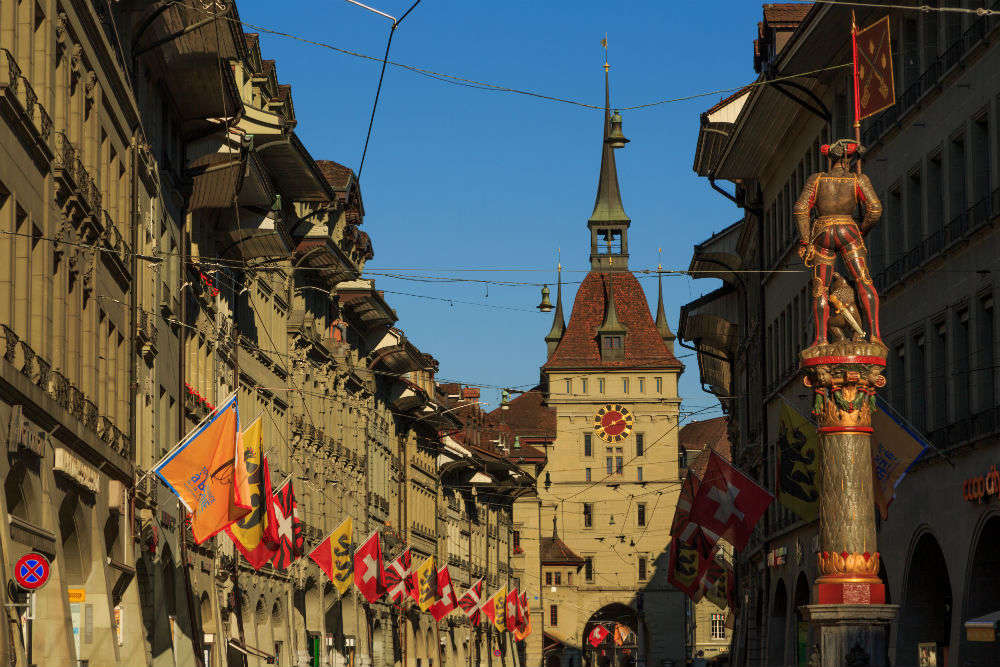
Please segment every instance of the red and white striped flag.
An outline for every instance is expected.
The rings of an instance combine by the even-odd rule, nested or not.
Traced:
[[[459,605],[473,624],[479,625],[481,617],[481,613],[479,608],[482,597],[482,593],[484,580],[481,578],[468,589],[458,601]]]
[[[411,552],[408,546],[400,556],[391,562],[384,572],[385,576],[385,585],[387,589],[387,595],[392,602],[398,605],[402,605],[407,593],[406,578],[409,573],[412,562]]]

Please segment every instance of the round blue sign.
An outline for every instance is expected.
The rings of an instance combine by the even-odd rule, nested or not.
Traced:
[[[29,553],[18,560],[14,568],[14,577],[17,584],[22,588],[28,590],[37,590],[47,583],[50,572],[50,565],[48,559],[37,553]]]

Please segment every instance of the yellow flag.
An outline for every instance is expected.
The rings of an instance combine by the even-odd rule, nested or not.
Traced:
[[[229,526],[225,529],[237,548],[255,570],[259,570],[264,564],[272,559],[277,550],[268,544],[264,534],[268,529],[276,533],[276,526],[269,525],[268,510],[272,502],[272,492],[267,460],[262,451],[262,422],[260,416],[242,432],[242,445],[249,478],[251,512],[242,520]]]
[[[787,402],[782,401],[778,438],[778,456],[777,485],[779,502],[804,520],[810,521],[816,518],[818,510],[818,493],[817,478],[819,454],[818,449],[818,435],[815,426],[795,410]]]
[[[497,593],[493,596],[494,600],[494,606],[496,611],[494,621],[494,626],[498,632],[506,632],[505,615],[505,609],[506,591],[505,587],[501,587]]]
[[[353,558],[352,554],[353,530],[353,523],[352,518],[348,516],[331,535],[329,539],[323,543],[328,543],[331,556],[330,577],[340,595],[344,595],[353,583]]]
[[[437,570],[434,557],[430,556],[421,564],[417,570],[419,593],[419,606],[422,611],[428,611],[437,599]]]

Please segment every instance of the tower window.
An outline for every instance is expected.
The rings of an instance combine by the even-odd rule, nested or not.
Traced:
[[[586,394],[588,389],[587,384],[587,378],[582,378],[581,381],[581,393]]]
[[[662,393],[663,389],[662,382],[662,378],[660,377],[656,377],[655,379],[656,391],[658,393]]]
[[[617,335],[609,335],[603,337],[604,348],[607,350],[623,350],[623,336]]]
[[[599,243],[598,241],[598,252],[601,254],[622,254],[622,231],[618,229],[600,229],[598,232]]]
[[[592,527],[593,523],[593,518],[592,503],[583,503],[583,511],[584,527]]]
[[[645,378],[639,378],[638,380],[639,392],[644,394],[645,390]]]
[[[558,609],[557,605],[550,605],[550,625],[554,627],[558,625]]]
[[[644,456],[644,433],[637,433],[635,437],[636,451],[636,456]]]
[[[593,453],[592,450],[592,433],[584,433],[583,437],[584,439],[584,457],[591,457]]]
[[[641,527],[646,525],[646,503],[637,503],[637,525]]]
[[[598,379],[598,389],[601,394],[605,393],[605,381],[603,378],[599,378],[601,379]]]
[[[625,377],[627,378],[623,378],[623,393],[628,394],[630,389],[630,385],[629,378]]]
[[[594,577],[593,558],[589,556],[585,558],[584,571],[586,581],[593,581]]]
[[[647,558],[644,556],[640,556],[638,559],[638,580],[643,581],[647,579]]]
[[[565,384],[566,382],[566,394],[571,396],[572,392],[572,379],[566,379]]]

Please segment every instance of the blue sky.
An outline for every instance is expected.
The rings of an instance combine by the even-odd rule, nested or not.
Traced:
[[[452,85],[392,66],[388,67],[362,178],[366,212],[364,228],[373,238],[375,254],[368,271],[534,283],[554,282],[556,257],[560,249],[566,282],[581,281],[588,267],[589,239],[586,223],[593,205],[601,148],[602,112],[537,98]],[[396,32],[390,58],[401,63],[592,104],[603,104],[601,37],[608,33],[613,106],[629,106],[743,85],[753,79],[752,44],[762,5],[736,0],[710,5],[690,1],[574,2],[424,0]],[[496,402],[499,393],[490,386],[528,387],[537,381],[551,318],[535,311],[541,288],[433,281],[421,282],[377,276],[410,339],[440,360],[440,379],[484,385],[483,399]],[[623,131],[633,141],[616,155],[624,205],[633,222],[630,232],[631,269],[656,268],[660,247],[664,269],[687,269],[693,245],[737,219],[739,211],[690,170],[700,113],[724,96],[719,94],[624,113]],[[380,65],[286,38],[261,34],[263,57],[276,59],[279,81],[292,84],[299,134],[315,158],[336,160],[357,170]],[[381,58],[389,22],[343,0],[239,1],[242,20]],[[675,329],[681,305],[718,285],[714,280],[665,277],[665,301],[671,326]],[[680,391],[689,410],[717,403],[700,389],[694,356],[686,356]],[[406,0],[371,0],[367,3],[398,17],[411,3]],[[656,278],[642,280],[655,310]],[[577,286],[568,283],[564,292],[567,315]],[[455,302],[419,298],[391,292],[406,292]]]

